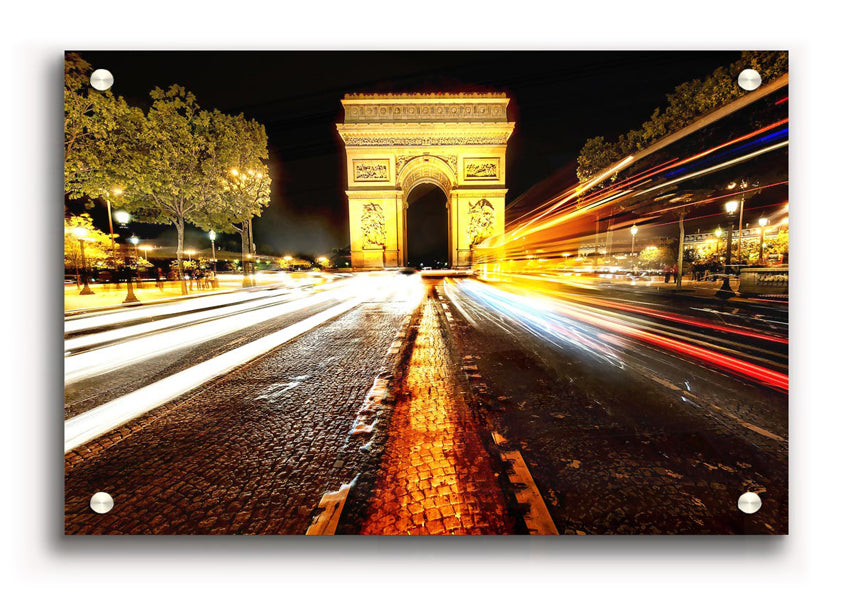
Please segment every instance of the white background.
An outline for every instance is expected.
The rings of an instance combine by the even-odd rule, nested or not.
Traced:
[[[101,598],[270,596],[276,598],[366,597],[419,598],[597,597],[662,598],[835,597],[846,593],[848,388],[847,383],[847,253],[850,235],[847,205],[847,22],[832,2],[626,2],[456,1],[273,2],[67,1],[62,3],[22,1],[6,4],[2,16],[2,187],[5,224],[2,229],[3,369],[2,392],[2,587],[8,597]],[[61,206],[61,52],[65,49],[683,49],[789,49],[791,53],[791,226],[792,246],[790,536],[779,538],[707,537],[420,540],[386,539],[64,537],[62,533]]]

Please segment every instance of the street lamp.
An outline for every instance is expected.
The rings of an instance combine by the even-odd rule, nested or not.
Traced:
[[[130,303],[137,303],[139,302],[134,293],[132,281],[135,275],[135,266],[137,265],[138,257],[138,248],[139,238],[134,235],[127,240],[133,245],[134,249],[133,266],[127,265],[127,294],[123,303],[129,304]],[[130,257],[128,252],[128,262]]]
[[[769,219],[763,218],[763,217],[758,220],[758,222],[760,229],[759,255],[759,265],[763,265],[764,232]]]
[[[115,212],[115,218],[123,228],[129,223],[130,219],[130,214],[125,211],[121,210]]]
[[[216,232],[210,229],[209,233],[209,237],[211,241],[212,255],[212,263],[213,277],[212,286],[214,290],[217,287],[216,272],[215,242],[216,236]]]
[[[741,265],[742,239],[743,216],[744,210],[744,204],[746,197],[746,191],[750,186],[751,181],[744,179],[739,182],[741,183],[731,182],[727,187],[727,189],[733,189],[738,185],[742,195],[740,202],[739,229],[737,260],[738,264]],[[752,185],[756,188],[758,188],[759,182],[753,180]]]
[[[729,229],[727,236],[727,243],[726,260],[725,275],[723,283],[720,289],[716,292],[716,296],[723,298],[727,298],[736,295],[732,289],[729,281],[731,274],[731,250],[732,234],[734,226],[734,217],[739,207],[739,202],[736,200],[729,200],[724,206],[727,214],[730,218]],[[740,237],[739,239],[739,248],[740,246]]]
[[[115,236],[113,229],[111,209],[110,192],[107,192],[106,195],[106,200],[108,212],[108,218],[110,231],[110,235],[112,255],[112,268],[117,270],[117,264],[115,246]],[[111,193],[117,196],[123,195],[123,190],[116,188],[111,191]]]
[[[84,242],[88,237],[88,230],[84,227],[77,227],[73,229],[74,236],[79,240],[80,246],[81,261],[83,274],[84,286],[79,295],[93,295],[94,293],[89,287],[88,283],[86,259],[85,256]]]

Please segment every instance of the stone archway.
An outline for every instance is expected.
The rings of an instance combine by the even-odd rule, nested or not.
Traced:
[[[505,173],[505,151],[515,124],[507,120],[508,98],[503,94],[382,94],[370,95],[348,94],[342,101],[345,112],[344,122],[336,125],[346,147],[347,187],[352,263],[353,268],[378,268],[403,266],[407,261],[407,198],[412,189],[422,183],[430,183],[442,189],[447,198],[449,259],[452,268],[470,267],[472,247],[488,236],[504,233]]]

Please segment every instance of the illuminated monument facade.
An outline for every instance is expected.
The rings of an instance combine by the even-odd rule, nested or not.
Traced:
[[[507,120],[508,98],[503,94],[347,94],[342,101],[345,113],[344,122],[336,125],[346,147],[347,180],[352,266],[356,268],[377,268],[403,266],[407,263],[408,222],[406,218],[410,191],[422,184],[433,184],[443,191],[447,202],[448,254],[452,268],[464,268],[470,265],[474,247],[487,237],[504,233],[505,177],[505,151],[515,124]]]

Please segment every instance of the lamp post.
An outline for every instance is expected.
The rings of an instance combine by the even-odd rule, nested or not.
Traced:
[[[138,247],[139,239],[134,235],[127,240],[134,246],[133,266],[127,265],[127,295],[122,303],[138,303],[139,301],[135,295],[132,282],[135,274],[138,257]],[[130,256],[128,252],[128,262],[130,258]]]
[[[212,288],[214,289],[217,287],[216,270],[215,243],[216,235],[215,231],[211,230],[209,232],[209,237],[211,241],[212,257],[212,265],[213,275]]]
[[[768,220],[762,217],[758,221],[760,229],[759,255],[759,260],[758,262],[760,266],[763,265],[763,259],[764,237],[764,233]]]
[[[727,189],[733,189],[738,186],[741,191],[742,195],[740,202],[739,227],[738,249],[737,256],[737,263],[741,265],[742,239],[743,216],[744,210],[744,206],[746,195],[746,191],[749,187],[751,182],[747,179],[743,179],[739,182],[731,182],[727,187]],[[759,183],[758,181],[753,181],[752,184],[756,187],[758,187]]]
[[[74,236],[79,240],[80,246],[81,262],[84,285],[79,295],[93,295],[94,293],[89,287],[88,282],[84,243],[86,238],[88,237],[88,230],[84,227],[78,227],[73,230]]]
[[[123,302],[124,303],[138,303],[138,300],[135,295],[133,289],[131,272],[129,264],[126,265],[127,277],[127,294]],[[131,218],[130,214],[123,210],[115,212],[115,218],[119,223],[122,229],[125,229]],[[129,252],[127,256],[129,262]]]
[[[108,214],[112,255],[112,268],[117,270],[116,250],[115,243],[115,235],[113,231],[112,216],[111,209],[110,192],[107,192],[106,195],[106,199]],[[111,193],[117,196],[123,195],[123,190],[116,188]]]
[[[727,240],[725,275],[723,283],[720,289],[716,292],[716,296],[723,298],[727,298],[736,295],[732,289],[729,281],[731,274],[731,246],[732,234],[734,226],[734,218],[735,214],[738,210],[739,202],[735,200],[730,200],[725,205],[725,209],[730,218]],[[740,246],[740,238],[739,240],[739,248]]]

